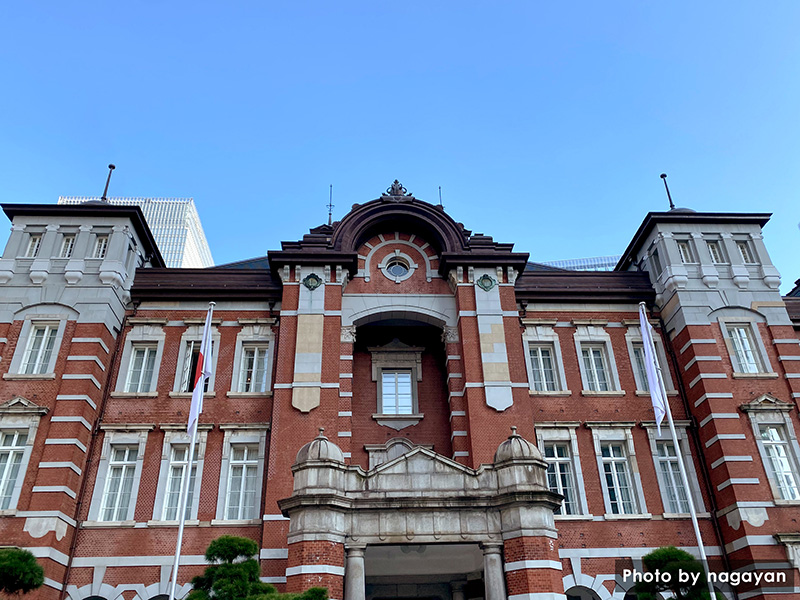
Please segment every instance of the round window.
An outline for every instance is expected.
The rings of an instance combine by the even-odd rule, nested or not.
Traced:
[[[409,272],[409,268],[408,264],[404,261],[398,258],[394,258],[388,262],[385,268],[386,273],[390,276],[396,278],[400,278],[406,276]]]

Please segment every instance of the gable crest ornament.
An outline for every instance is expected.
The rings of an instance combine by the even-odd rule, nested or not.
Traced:
[[[396,178],[391,185],[381,197],[382,199],[399,201],[415,199],[414,198],[413,194],[408,191]]]

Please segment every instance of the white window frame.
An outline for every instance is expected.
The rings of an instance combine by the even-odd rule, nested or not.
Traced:
[[[12,487],[8,506],[4,509],[0,503],[0,516],[16,514],[16,510],[24,483],[26,478],[32,452],[41,417],[47,413],[49,409],[39,406],[21,396],[17,396],[0,405],[0,433],[9,432],[25,432],[27,436],[26,442],[22,447],[22,455],[17,474]]]
[[[758,323],[755,319],[744,317],[726,317],[718,319],[735,377],[755,377],[766,374],[772,374],[773,370],[771,365],[759,330]],[[748,338],[752,346],[751,350],[757,363],[757,371],[753,372],[740,370],[741,365],[735,348],[735,344],[730,333],[730,327],[746,327]]]
[[[43,239],[44,235],[43,233],[36,232],[29,234],[28,240],[25,251],[24,258],[34,258],[38,257]]]
[[[155,364],[158,354],[158,347],[157,343],[133,343],[131,349],[130,363],[128,367],[128,375],[125,387],[125,393],[147,393],[156,391],[155,380],[154,376],[155,370]],[[136,389],[131,389],[133,383],[132,379],[136,355],[139,350],[143,350],[144,352],[142,367],[139,372],[139,378],[135,385]],[[142,389],[144,381],[145,366],[152,355],[153,365],[146,385],[147,389]]]
[[[126,395],[144,397],[153,397],[157,396],[160,368],[163,356],[166,335],[161,324],[136,324],[127,333],[120,362],[120,367],[113,396]],[[127,392],[127,387],[134,348],[144,346],[156,346],[156,356],[152,376],[150,392]]]
[[[696,253],[692,247],[692,242],[686,238],[679,238],[675,240],[677,246],[680,259],[683,264],[694,264],[698,261],[695,258]]]
[[[112,525],[131,526],[135,523],[134,518],[140,484],[146,444],[149,431],[153,429],[153,425],[146,425],[136,426],[132,425],[120,426],[111,425],[105,426],[100,425],[105,434],[103,439],[101,452],[88,518],[88,525]],[[126,518],[119,521],[101,521],[110,464],[112,446],[137,446],[137,452],[136,465],[134,471],[132,489]]]
[[[169,482],[172,452],[173,445],[178,446],[189,446],[191,439],[186,430],[185,424],[161,424],[160,429],[164,430],[164,436],[157,489],[152,520],[147,524],[175,524],[179,521],[177,513],[175,520],[164,521],[165,504]],[[202,486],[203,468],[206,449],[207,435],[213,425],[207,424],[198,425],[197,445],[194,459],[196,467],[195,484],[189,509],[189,517],[186,521],[187,524],[199,524],[197,518]]]
[[[408,346],[398,341],[394,341],[384,346],[367,348],[371,354],[372,376],[373,381],[377,382],[377,412],[374,417],[405,419],[418,419],[422,417],[419,411],[418,396],[418,384],[422,379],[422,353],[425,348]],[[410,377],[412,401],[412,408],[411,413],[403,413],[385,412],[383,401],[383,372],[410,372]]]
[[[67,316],[63,315],[53,315],[38,314],[25,317],[18,339],[22,343],[18,343],[9,368],[9,373],[20,375],[26,378],[34,379],[36,378],[51,379],[55,377],[55,367],[60,351],[66,326]],[[36,326],[52,326],[56,328],[56,332],[52,352],[43,372],[35,373],[25,373],[25,358],[31,343],[33,331]]]
[[[77,233],[66,233],[62,235],[62,237],[58,257],[61,258],[67,259],[72,257],[77,239]]]
[[[275,343],[275,337],[270,323],[266,324],[245,325],[237,335],[234,354],[233,371],[231,382],[231,388],[228,397],[239,396],[245,397],[252,396],[269,396],[272,392],[273,363]],[[267,346],[266,368],[266,384],[264,392],[245,392],[239,391],[242,386],[241,382],[243,362],[245,350],[248,346]]]
[[[625,394],[620,385],[618,371],[610,336],[603,327],[579,325],[574,335],[576,353],[580,371],[582,384],[582,396],[597,396],[608,395],[617,396]],[[583,346],[602,346],[606,367],[608,371],[607,378],[609,390],[605,391],[589,389],[589,376],[585,368],[583,353]]]
[[[260,515],[266,454],[266,443],[269,425],[265,423],[254,423],[252,424],[233,424],[220,426],[224,433],[222,457],[218,490],[216,518],[211,524],[222,523],[232,523],[247,524],[260,522]],[[228,490],[230,482],[230,476],[232,447],[239,444],[257,446],[258,450],[257,478],[256,483],[256,505],[253,519],[235,520],[235,521],[227,519],[228,499]]]
[[[185,384],[192,379],[191,362],[189,362],[187,372],[187,360],[191,361],[191,356],[186,357],[192,346],[199,349],[202,339],[204,324],[189,325],[181,337],[179,353],[171,396],[191,396],[192,392],[183,391]],[[220,334],[216,326],[212,324],[211,331],[212,350],[211,355],[212,360],[211,375],[207,381],[207,388],[204,392],[204,397],[214,397],[215,376],[218,358],[217,354],[220,347]]]
[[[658,453],[658,443],[665,442],[672,443],[672,438],[668,427],[662,425],[661,437],[658,436],[657,427],[653,421],[641,424],[647,431],[651,454],[658,481],[665,518],[688,518],[690,513],[674,513],[669,510],[669,490],[670,482],[666,481],[661,470],[661,459]],[[697,513],[705,517],[706,513],[698,478],[691,451],[688,434],[689,421],[674,421],[679,444],[678,450],[682,455],[690,487],[689,492],[694,503]]]
[[[640,326],[629,326],[628,330],[625,335],[626,343],[636,386],[636,395],[649,396],[650,392],[646,387],[647,382],[645,374],[639,372],[634,351],[636,347],[643,347],[643,342]],[[667,359],[664,345],[658,332],[653,330],[653,339],[657,358],[666,390],[668,394],[677,393]]]
[[[529,385],[529,393],[533,395],[567,395],[571,393],[567,387],[559,336],[551,325],[527,325],[522,339],[526,349],[526,358],[525,362]],[[533,368],[531,354],[531,347],[548,347],[552,350],[555,385],[556,390],[548,391],[540,391],[535,389],[535,379],[533,375]]]
[[[733,240],[740,257],[744,265],[754,266],[760,264],[754,250],[753,245],[750,239],[744,239],[736,237]]]
[[[648,513],[639,470],[631,428],[635,423],[586,423],[592,430],[598,473],[600,478],[605,510],[604,518],[612,520],[621,519],[651,518],[652,514]],[[604,470],[604,463],[601,446],[607,443],[622,443],[625,450],[634,500],[636,504],[637,513],[622,513],[616,514],[612,512],[611,503]]]
[[[784,499],[779,486],[772,475],[771,460],[761,438],[761,425],[778,425],[782,427],[787,439],[788,458],[798,485],[800,485],[800,447],[791,414],[794,409],[793,404],[781,401],[767,394],[765,394],[755,400],[742,406],[742,410],[748,414],[765,473],[767,477],[774,500],[776,504],[800,505],[800,500]]]
[[[95,237],[91,258],[94,259],[105,259],[107,254],[110,242],[110,233],[98,233]]]
[[[576,512],[572,514],[563,513],[555,515],[556,520],[585,519],[592,516],[589,512],[584,482],[584,476],[581,464],[576,432],[579,423],[572,423],[563,422],[550,424],[536,423],[537,444],[544,457],[545,444],[556,444],[560,443],[569,445],[576,496]]]
[[[721,240],[716,238],[714,239],[707,239],[706,242],[710,258],[711,258],[711,263],[715,265],[728,264],[724,251],[724,245]],[[712,247],[717,249],[716,250],[719,260],[715,260],[715,253],[712,249]]]

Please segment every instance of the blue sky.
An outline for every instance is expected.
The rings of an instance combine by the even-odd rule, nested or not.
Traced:
[[[519,2],[51,2],[7,3],[0,24],[0,202],[55,203],[59,195],[101,195],[108,162],[116,163],[110,196],[194,197],[217,264],[261,255],[327,220],[328,185],[334,185],[335,220],[353,205],[377,197],[396,177],[418,197],[436,203],[441,185],[446,211],[469,228],[512,243],[538,261],[622,253],[647,211],[668,208],[659,174],[666,171],[675,203],[704,211],[773,212],[764,234],[786,292],[800,275],[800,34],[800,2],[541,2]]]

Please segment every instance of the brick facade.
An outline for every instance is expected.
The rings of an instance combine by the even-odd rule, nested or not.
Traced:
[[[5,474],[7,505],[0,512],[2,544],[30,548],[45,568],[46,585],[33,595],[44,598],[148,600],[167,593],[177,528],[171,481],[179,470],[191,394],[183,385],[209,300],[214,302],[214,374],[201,417],[197,478],[184,538],[178,596],[187,594],[191,577],[203,571],[205,547],[221,534],[248,537],[259,543],[262,579],[288,592],[324,585],[332,598],[435,597],[443,599],[623,598],[629,585],[615,582],[616,559],[639,558],[660,545],[697,549],[683,494],[670,479],[670,440],[656,433],[651,402],[640,373],[638,303],[645,301],[657,334],[660,360],[708,554],[721,564],[760,563],[797,571],[800,554],[796,488],[800,483],[798,400],[800,396],[800,298],[779,296],[776,277],[759,232],[769,216],[675,212],[649,214],[614,273],[576,273],[543,267],[487,236],[471,234],[442,211],[393,188],[380,199],[356,207],[340,222],[321,227],[261,259],[204,270],[166,270],[137,207],[4,205],[14,229],[0,264],[0,432],[29,437],[7,451],[21,458],[19,475]],[[76,234],[75,256],[59,258],[60,238]],[[31,235],[43,235],[39,257],[23,256]],[[52,356],[32,346],[35,331],[53,342]],[[90,259],[95,238],[109,235],[105,256]],[[741,589],[739,598],[778,598],[766,591]],[[725,264],[710,260],[709,242],[724,249]],[[364,570],[362,588],[347,579],[347,570]],[[769,452],[786,454],[782,476]],[[696,260],[682,260],[678,245],[687,243]]]

